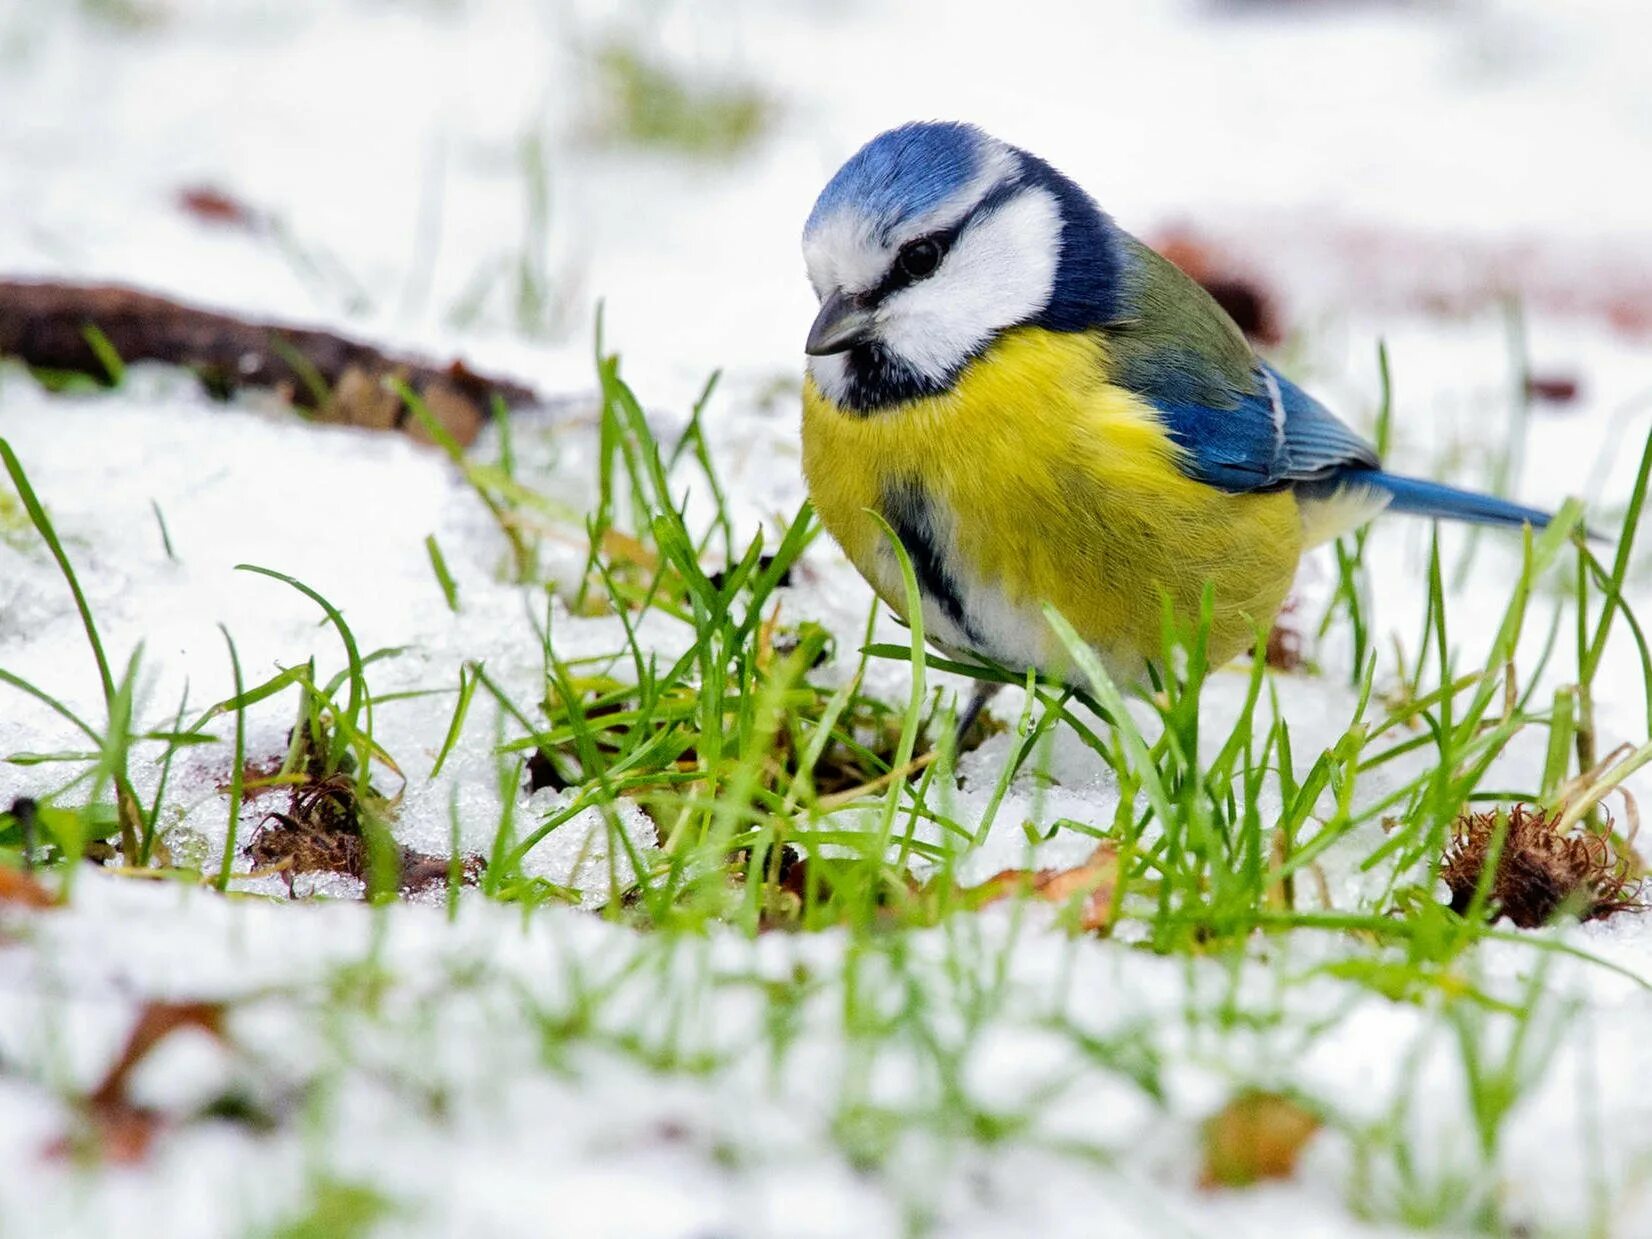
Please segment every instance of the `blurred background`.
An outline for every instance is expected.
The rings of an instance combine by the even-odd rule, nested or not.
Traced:
[[[594,306],[605,302],[608,337],[651,402],[682,404],[716,366],[746,390],[780,396],[794,383],[811,303],[797,247],[801,224],[824,179],[867,137],[906,118],[967,118],[1069,170],[1123,223],[1217,285],[1265,344],[1359,350],[1404,318],[1463,319],[1516,296],[1562,346],[1556,383],[1579,379],[1564,343],[1574,331],[1636,351],[1652,337],[1652,15],[1642,0],[1368,0],[1018,0],[607,0],[0,0],[0,273],[126,281],[222,308],[319,323],[511,368],[552,391],[587,387]]]

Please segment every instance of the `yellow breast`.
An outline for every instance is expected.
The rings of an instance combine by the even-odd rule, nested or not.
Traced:
[[[1163,600],[1168,598],[1180,624],[1192,628],[1207,580],[1215,593],[1212,660],[1224,661],[1252,644],[1257,626],[1270,623],[1290,585],[1303,546],[1300,516],[1291,493],[1234,495],[1191,480],[1175,466],[1177,449],[1149,405],[1110,382],[1104,341],[1091,335],[1022,328],[1007,333],[968,367],[948,393],[864,415],[835,406],[811,379],[804,384],[803,466],[814,503],[823,523],[885,600],[901,612],[903,593],[884,535],[868,511],[890,516],[915,493],[927,501],[939,565],[970,623],[965,627],[941,600],[925,595],[925,625],[948,646],[972,648],[1010,666],[1036,665],[1054,675],[1065,675],[1066,661],[1038,612],[1045,600],[1055,605],[1119,675],[1133,677],[1160,652]]]

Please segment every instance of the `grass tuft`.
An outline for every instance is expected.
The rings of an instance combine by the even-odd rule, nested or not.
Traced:
[[[820,1088],[823,1127],[849,1164],[883,1175],[925,1156],[1049,1144],[1042,1111],[1099,1073],[1178,1122],[1165,1076],[1190,1038],[1203,1062],[1234,1066],[1268,1044],[1282,1064],[1226,1089],[1232,1101],[1201,1127],[1207,1183],[1232,1187],[1290,1174],[1316,1131],[1352,1144],[1355,1210],[1415,1225],[1507,1229],[1497,1181],[1511,1116],[1539,1085],[1570,1013],[1547,979],[1561,956],[1628,975],[1547,926],[1638,906],[1631,801],[1622,838],[1600,807],[1652,758],[1652,738],[1602,735],[1593,697],[1613,638],[1632,643],[1652,711],[1652,659],[1625,587],[1652,466],[1651,442],[1610,564],[1581,538],[1577,507],[1517,544],[1518,564],[1500,597],[1454,591],[1438,537],[1430,545],[1421,615],[1393,617],[1417,637],[1409,653],[1382,641],[1370,609],[1363,534],[1339,547],[1336,595],[1320,634],[1351,641],[1353,674],[1336,723],[1309,735],[1282,710],[1283,672],[1304,650],[1258,631],[1251,663],[1227,672],[1207,658],[1213,598],[1194,617],[1168,615],[1149,688],[1116,682],[1061,615],[1046,613],[1079,687],[930,653],[906,549],[885,530],[914,621],[901,642],[875,642],[875,608],[856,641],[831,633],[808,612],[809,552],[819,528],[807,504],[756,527],[736,521],[708,434],[714,378],[676,440],[665,441],[598,331],[597,499],[590,513],[571,513],[519,474],[506,422],[497,461],[471,459],[408,390],[398,393],[492,514],[541,659],[536,675],[510,677],[472,657],[436,673],[444,688],[376,695],[371,669],[400,651],[363,649],[341,608],[292,575],[248,566],[317,606],[343,662],[328,678],[310,651],[248,686],[228,635],[234,693],[192,719],[187,691],[155,730],[138,723],[139,652],[112,663],[63,545],[10,449],[0,445],[27,521],[67,581],[97,666],[105,711],[96,718],[2,667],[0,681],[60,716],[76,735],[73,752],[9,754],[9,762],[66,770],[62,786],[0,814],[0,862],[69,870],[83,856],[166,867],[170,762],[189,745],[224,744],[231,840],[213,873],[180,875],[232,888],[242,854],[261,872],[347,872],[381,902],[421,889],[445,895],[450,918],[476,898],[515,905],[526,918],[570,903],[630,927],[619,962],[569,956],[556,1000],[522,997],[546,1067],[571,1072],[592,1046],[655,1071],[707,1076],[762,1062],[778,1086],[832,1036],[842,1069]],[[464,744],[491,744],[500,809],[486,859],[463,852],[463,799],[454,787],[447,855],[412,854],[392,837],[403,770],[374,736],[375,714],[390,700],[441,691],[453,710],[427,776],[441,778]],[[1405,1005],[1419,1031],[1389,1096],[1355,1114],[1298,1091],[1291,1067],[1354,1010],[1374,1001]],[[1098,1020],[1079,983],[1099,960],[1124,969],[1139,950],[1179,961],[1188,978],[1181,1011],[1132,1026]],[[983,1046],[1010,1021],[1053,1039],[1062,1069],[1021,1097],[984,1099],[973,1080]],[[1441,1104],[1423,1068],[1441,1060],[1460,1077],[1465,1152],[1423,1160],[1417,1118]],[[1012,686],[998,734],[960,763],[955,680]],[[791,969],[738,969],[738,955],[706,937],[835,931]],[[246,711],[279,695],[295,707],[285,752],[247,753]],[[757,1032],[697,1035],[695,1021],[727,990],[750,994]],[[1062,769],[1086,760],[1100,793],[1055,817],[1044,798]],[[424,542],[437,588],[454,612],[477,565],[450,560],[433,535]],[[1069,934],[1058,968],[1027,986],[1018,952],[1033,934]],[[538,848],[573,829],[582,833],[571,886],[545,877]],[[366,1013],[390,982],[376,959],[338,985]],[[325,1188],[309,1227],[340,1229],[363,1200]],[[1481,955],[1486,944],[1521,944],[1535,965],[1516,981]],[[121,791],[136,760],[157,763],[160,783],[147,805]],[[579,545],[573,572],[547,580],[543,539]],[[280,793],[280,800],[238,851],[240,806]],[[1488,639],[1466,641],[1460,611],[1472,604],[1496,619]],[[1122,1150],[1055,1140],[1074,1157],[1107,1167]],[[1024,862],[980,861],[1007,839],[1026,842]],[[910,677],[887,698],[866,688],[892,667]],[[914,1218],[941,1216],[919,1183],[910,1189]],[[1036,849],[1078,843],[1061,868]],[[1385,355],[1382,431],[1392,403]]]
[[[735,80],[696,80],[657,56],[650,55],[633,42],[616,38],[599,45],[593,58],[600,99],[595,132],[608,142],[667,149],[700,158],[728,158],[749,148],[771,123],[777,106],[765,93],[753,85]]]

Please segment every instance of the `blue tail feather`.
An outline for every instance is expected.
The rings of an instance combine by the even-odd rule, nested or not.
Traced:
[[[1528,524],[1540,531],[1552,521],[1551,514],[1488,495],[1459,489],[1440,483],[1373,470],[1358,472],[1358,482],[1378,488],[1392,497],[1387,510],[1440,519],[1449,519],[1494,526],[1517,527]]]

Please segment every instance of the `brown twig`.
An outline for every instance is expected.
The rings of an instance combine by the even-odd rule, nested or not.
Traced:
[[[522,383],[473,371],[460,359],[444,365],[388,351],[327,330],[272,323],[187,305],[169,298],[122,286],[0,280],[0,353],[39,368],[104,376],[106,370],[88,335],[100,333],[124,362],[155,361],[191,368],[213,391],[228,392],[248,387],[283,390],[296,403],[317,409],[335,420],[401,426],[409,420],[398,398],[388,394],[388,409],[368,408],[361,392],[383,393],[382,379],[394,376],[409,384],[462,442],[468,442],[490,413],[496,397],[510,408],[538,402],[538,394]]]

